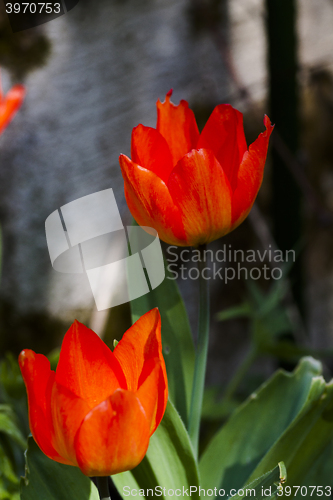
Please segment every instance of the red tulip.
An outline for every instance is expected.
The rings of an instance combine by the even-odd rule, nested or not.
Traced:
[[[0,81],[0,133],[2,133],[9,123],[20,107],[24,99],[25,95],[25,90],[24,86],[20,85],[16,85],[8,92],[6,96],[3,96],[1,85],[1,79]]]
[[[157,309],[153,309],[140,318],[125,334],[112,352],[94,332],[77,321],[71,326],[64,338],[56,372],[51,371],[47,357],[29,350],[22,351],[19,357],[20,368],[26,385],[28,396],[30,429],[37,444],[48,457],[60,463],[78,466],[86,476],[105,476],[132,469],[142,460],[147,450],[150,436],[154,433],[163,416],[167,401],[167,382],[165,366],[162,354],[160,316]]]
[[[241,113],[229,105],[220,105],[215,108],[200,135],[195,118],[186,101],[182,100],[177,107],[170,100],[171,90],[163,103],[157,101],[157,129],[139,125],[132,132],[131,159],[124,155],[120,155],[120,163],[125,184],[125,195],[130,211],[139,225],[154,228],[165,242],[182,246],[196,246],[215,240],[236,228],[247,216],[254,202],[262,181],[269,139],[273,127],[268,117],[263,120],[267,131],[260,134],[254,143],[247,148],[243,127],[243,118]]]

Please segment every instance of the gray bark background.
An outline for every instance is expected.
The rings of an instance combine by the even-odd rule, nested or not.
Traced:
[[[125,222],[131,220],[125,204],[122,179],[118,162],[119,153],[130,154],[131,129],[139,123],[154,127],[156,123],[156,99],[163,99],[169,88],[174,88],[174,103],[185,97],[190,102],[207,98],[214,103],[227,90],[227,79],[219,54],[208,35],[192,36],[186,13],[187,3],[174,0],[127,1],[123,2],[101,0],[97,3],[83,1],[72,11],[44,26],[52,45],[52,52],[45,66],[26,77],[27,97],[22,109],[0,140],[1,183],[0,200],[4,238],[4,266],[2,280],[2,297],[18,306],[21,311],[35,309],[48,310],[60,317],[68,317],[75,310],[91,306],[92,296],[85,276],[66,276],[52,271],[46,246],[44,223],[48,215],[63,204],[96,191],[112,187]]]

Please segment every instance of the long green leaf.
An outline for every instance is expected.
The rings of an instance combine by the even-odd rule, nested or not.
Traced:
[[[321,373],[321,364],[311,358],[304,358],[293,374],[282,371],[278,372],[243,404],[238,409],[230,419],[214,437],[203,454],[200,463],[200,471],[202,486],[206,488],[222,487],[227,490],[240,487],[251,479],[260,476],[285,457],[281,456],[272,464],[272,460],[254,474],[255,469],[274,444],[297,417],[322,396],[325,390],[325,384],[322,378],[317,376]]]
[[[280,462],[273,470],[269,471],[263,475],[259,477],[252,482],[241,488],[237,495],[231,497],[235,500],[241,500],[249,496],[254,500],[260,500],[264,498],[268,500],[275,498],[277,494],[279,486],[285,483],[287,476],[286,469],[284,463]]]
[[[323,452],[333,437],[333,381],[326,385],[324,380],[320,377],[324,390],[319,398],[311,401],[303,410],[297,418],[283,434],[257,466],[251,477],[255,477],[272,464],[277,456],[284,460],[288,469],[288,485],[298,485],[302,484],[308,472],[310,471],[316,460]],[[318,381],[314,380],[313,385]]]
[[[181,491],[182,495],[184,490],[189,491],[191,486],[197,489],[195,492],[192,488],[192,498],[199,498],[199,481],[197,465],[193,453],[192,447],[184,425],[177,412],[169,400],[163,420],[157,430],[151,438],[149,448],[145,457],[141,464],[131,471],[118,474],[112,477],[113,480],[120,494],[125,498],[131,498],[138,495],[141,488],[144,497],[152,496],[153,492],[161,492],[164,499],[168,499],[175,495],[176,490]]]
[[[88,477],[84,476],[78,468],[60,464],[49,459],[42,453],[35,442],[32,437],[28,437],[28,448],[26,454],[26,476],[21,481],[21,500],[99,500],[99,495],[97,489]]]
[[[333,476],[332,472],[333,468],[333,441],[331,440],[312,466],[310,471],[306,475],[302,482],[298,485],[285,485],[290,488],[291,496],[294,496],[299,499],[313,499],[319,496],[331,496],[331,492],[333,491]],[[301,485],[301,489],[297,487]],[[324,495],[320,495],[322,491]]]
[[[171,276],[167,268],[165,261],[166,276],[162,284],[147,294],[137,299],[131,301],[132,321],[134,322],[140,317],[154,307],[158,307],[161,315],[163,352],[167,370],[169,390],[169,396],[186,425],[188,421],[188,415],[190,406],[194,365],[194,346],[190,327],[185,307],[176,282]],[[129,279],[129,287],[131,287],[131,283]]]

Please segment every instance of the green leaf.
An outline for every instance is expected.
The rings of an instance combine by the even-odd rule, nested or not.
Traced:
[[[289,311],[283,303],[288,287],[287,283],[284,279],[278,281],[272,286],[268,292],[263,292],[255,282],[250,280],[247,282],[247,286],[250,298],[250,304],[252,323],[253,339],[258,351],[264,351],[267,344],[280,335],[284,333],[294,331],[296,326],[291,319]]]
[[[307,410],[308,406],[320,399],[325,390],[325,383],[322,378],[317,376],[322,372],[320,363],[311,358],[304,358],[292,374],[283,371],[279,371],[243,404],[238,409],[211,441],[200,459],[200,471],[202,486],[206,488],[222,487],[227,491],[233,488],[239,488],[252,478],[258,477],[275,466],[280,460],[284,460],[284,454],[277,459],[274,454],[275,461],[272,466],[272,459],[257,471],[256,468],[275,443],[298,416]]]
[[[252,313],[251,306],[247,301],[239,306],[232,307],[224,310],[216,314],[216,320],[219,321],[226,321],[231,319],[235,319],[243,317],[250,317]]]
[[[333,476],[332,472],[333,468],[333,441],[330,441],[324,450],[312,466],[311,469],[301,484],[290,486],[295,497],[299,499],[303,498],[312,499],[321,495],[319,491],[317,495],[317,486],[320,486],[324,492],[324,496],[331,496],[325,494],[326,492],[330,493],[333,489]],[[297,486],[303,486],[303,488],[297,491]]]
[[[290,313],[283,302],[288,289],[286,280],[280,280],[271,286],[270,290],[264,292],[252,279],[246,282],[248,290],[248,299],[241,305],[222,311],[216,315],[217,320],[223,321],[237,318],[248,317],[251,321],[252,340],[256,348],[256,352],[267,352],[272,342],[282,334],[296,330],[296,326],[291,319]]]
[[[271,448],[255,469],[251,477],[255,477],[272,464],[277,456],[281,458],[285,461],[288,472],[288,485],[301,485],[316,460],[326,448],[327,444],[333,437],[333,381],[327,385],[322,377],[315,377],[310,391],[308,400],[294,422],[289,427],[280,437],[279,439]],[[320,385],[322,390],[316,392]]]
[[[179,489],[183,495],[183,488],[189,490],[190,486],[197,488],[197,491],[192,490],[192,498],[198,498],[199,481],[197,465],[189,438],[183,423],[174,407],[169,400],[162,422],[151,438],[149,447],[146,455],[142,462],[136,468],[131,471],[111,476],[120,494],[125,498],[132,498],[131,494],[127,494],[130,490],[135,489],[138,495],[140,489],[144,490],[144,497],[152,496],[151,493],[147,493],[147,489],[161,488],[165,500],[174,496],[167,490],[174,490]]]
[[[279,485],[280,486],[286,481],[287,475],[286,469],[284,463],[280,462],[274,469],[261,476],[245,486],[240,490],[236,496],[231,497],[236,500],[241,500],[249,496],[254,500],[258,500],[264,498],[268,500],[275,498],[277,495]]]
[[[11,483],[15,484],[19,483],[19,479],[17,477],[14,470],[13,465],[9,457],[7,455],[0,442],[0,478],[4,478]],[[0,497],[1,499],[1,494]]]
[[[23,435],[18,426],[18,419],[11,406],[0,403],[0,500],[14,500],[19,498],[19,472],[23,472],[23,451],[26,446],[26,440]]]
[[[3,400],[9,401],[16,400],[21,400],[26,398],[26,393],[24,384],[21,373],[19,368],[18,361],[16,357],[14,357],[12,353],[8,352],[5,357],[0,363],[0,389],[1,395]]]
[[[279,306],[284,298],[286,294],[287,290],[287,285],[284,280],[280,280],[276,281],[270,289],[268,293],[262,291],[258,285],[253,281],[249,280],[247,283],[248,289],[251,295],[251,297],[256,306],[259,316],[265,316],[271,312]]]
[[[308,356],[312,356],[318,358],[329,358],[333,357],[333,349],[323,349],[319,350],[297,345],[291,341],[280,340],[265,345],[265,352],[271,355],[280,359],[287,360],[291,362],[297,362],[301,357]]]
[[[14,440],[21,448],[25,449],[26,445],[26,441],[24,437],[18,427],[16,421],[16,417],[13,411],[10,406],[6,405],[0,405],[0,433],[4,433]]]
[[[40,450],[32,437],[28,437],[28,448],[26,454],[26,477],[21,479],[21,500],[99,500],[99,495],[97,489],[88,477],[84,476],[81,472],[79,468],[60,464],[47,458]]]
[[[205,420],[220,420],[224,419],[230,415],[239,406],[239,402],[234,399],[221,399],[221,388],[213,386],[205,389],[203,401],[202,411],[201,418]]]
[[[144,314],[155,307],[158,307],[161,315],[162,327],[162,335],[163,353],[167,370],[169,390],[169,396],[186,425],[187,425],[190,406],[195,355],[193,341],[190,327],[185,307],[176,282],[171,276],[164,261],[166,272],[166,276],[162,284],[147,294],[131,302],[132,319],[133,323],[137,320]],[[130,281],[128,286],[131,287]]]
[[[275,338],[284,333],[288,332],[293,331],[293,325],[287,313],[286,309],[280,307],[268,313],[266,317],[261,320],[265,329],[266,337]],[[263,342],[260,343],[261,346],[265,346],[267,342],[265,338]],[[269,332],[269,335],[266,334]]]

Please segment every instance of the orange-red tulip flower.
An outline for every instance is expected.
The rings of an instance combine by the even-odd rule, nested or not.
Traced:
[[[196,246],[215,240],[236,228],[247,216],[254,202],[262,181],[269,139],[273,128],[268,117],[263,120],[267,131],[260,134],[254,143],[247,148],[243,127],[243,118],[241,113],[229,105],[220,105],[215,108],[200,135],[195,118],[186,101],[182,100],[177,107],[170,100],[171,90],[163,103],[157,101],[157,129],[140,125],[132,130],[131,159],[124,155],[120,155],[120,163],[125,184],[125,195],[130,211],[139,225],[153,227],[165,242],[182,246]]]
[[[167,379],[161,344],[161,324],[158,309],[153,309],[140,318],[125,334],[112,352],[94,332],[77,321],[71,326],[64,338],[56,372],[51,371],[47,357],[29,350],[22,351],[19,358],[20,367],[27,389],[28,397],[30,429],[37,444],[48,457],[60,463],[78,466],[86,476],[105,476],[132,469],[142,460],[147,450],[150,438],[162,419],[167,404]]]
[[[16,85],[8,92],[6,96],[3,96],[1,85],[1,79],[0,82],[0,133],[2,133],[9,123],[20,107],[24,99],[25,95],[25,89],[23,85]]]

